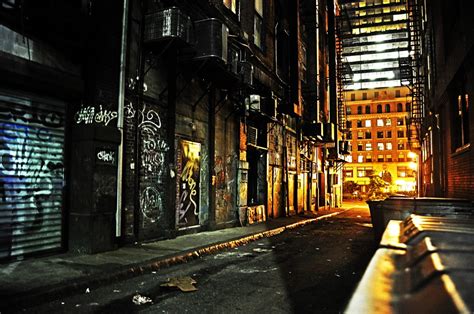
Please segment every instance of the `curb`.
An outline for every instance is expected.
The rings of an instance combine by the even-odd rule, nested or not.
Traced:
[[[145,273],[146,272],[156,270],[191,261],[206,255],[210,255],[222,250],[229,248],[234,248],[264,238],[268,238],[279,234],[285,231],[300,227],[341,214],[348,210],[343,210],[313,218],[306,219],[284,226],[225,241],[199,247],[183,252],[177,255],[172,255],[146,261],[135,264],[124,266],[111,271],[110,273],[88,275],[84,277],[74,280],[69,283],[60,283],[40,288],[25,292],[17,296],[10,296],[5,303],[0,305],[0,310],[7,310],[20,309],[27,302],[29,306],[32,306],[57,299],[66,297],[87,289],[95,288],[102,285],[134,277]]]

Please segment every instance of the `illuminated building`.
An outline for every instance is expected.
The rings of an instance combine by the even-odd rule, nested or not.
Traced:
[[[344,61],[350,65],[352,72],[352,82],[346,86],[346,90],[370,89],[400,86],[401,81],[399,60],[409,56],[409,47],[406,0],[368,0],[366,1],[352,1],[343,4],[343,10],[347,15],[350,25],[346,30],[342,40]]]
[[[404,84],[400,69],[400,63],[409,57],[408,10],[405,0],[369,0],[367,1],[347,1],[341,5],[347,21],[343,25],[341,37],[342,43],[342,59],[350,68],[350,77],[346,79],[344,99],[346,104],[347,126],[347,138],[350,143],[352,152],[344,167],[344,181],[354,181],[362,186],[361,191],[365,195],[371,177],[377,175],[391,181],[391,185],[387,188],[387,192],[412,192],[416,190],[417,165],[407,156],[410,151],[408,125],[412,104],[411,91]]]
[[[349,132],[347,136],[351,146],[351,155],[347,157],[348,162],[344,168],[344,181],[353,181],[361,185],[361,193],[366,194],[371,175],[377,175],[383,178],[391,178],[390,192],[411,192],[416,190],[416,157],[410,153],[408,143],[406,121],[410,110],[411,100],[408,94],[408,89],[404,87],[381,89],[365,91],[350,91],[345,94],[352,100],[346,102],[347,124]]]

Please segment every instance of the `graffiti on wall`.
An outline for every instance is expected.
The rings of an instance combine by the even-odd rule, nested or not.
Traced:
[[[165,140],[162,130],[162,122],[159,113],[145,104],[139,112],[139,124],[138,126],[140,134],[141,144],[141,166],[145,172],[156,173],[159,179],[161,178],[165,169],[165,161],[166,155],[169,149],[169,146]]]
[[[116,152],[114,150],[102,149],[99,148],[96,153],[96,157],[99,164],[115,165],[116,156]]]
[[[179,170],[178,191],[179,199],[177,205],[177,220],[178,226],[190,226],[199,225],[199,211],[200,189],[200,160],[201,144],[194,142],[184,140],[180,140],[179,147]]]
[[[23,254],[25,249],[21,243],[27,239],[34,245],[33,250],[41,247],[40,233],[48,232],[51,239],[51,247],[60,247],[60,238],[62,203],[62,191],[64,174],[63,157],[63,127],[64,115],[60,108],[55,112],[32,102],[13,103],[10,99],[0,96],[0,234],[0,258]]]
[[[225,157],[221,156],[216,156],[215,161],[214,171],[216,178],[215,184],[216,186],[216,220],[220,222],[233,219],[236,217],[228,217],[231,213],[235,215],[234,209],[236,205],[236,197],[237,192],[236,181],[236,172],[238,160],[237,154],[230,154]]]
[[[76,112],[75,116],[75,120],[76,124],[91,124],[95,123],[98,124],[102,124],[108,126],[111,121],[117,118],[117,112],[105,109],[100,104],[98,109],[94,106],[88,106],[86,107],[81,104],[81,108]]]
[[[145,228],[159,220],[163,213],[164,203],[164,191],[167,189],[163,186],[168,167],[167,154],[169,150],[169,146],[166,140],[166,129],[159,111],[157,107],[149,104],[144,104],[140,109],[135,110],[131,102],[128,102],[125,107],[125,119],[133,119],[137,114],[138,122],[138,129],[140,141],[140,207],[140,211],[142,215],[142,227]]]
[[[141,191],[140,200],[140,206],[141,212],[144,218],[153,222],[157,219],[157,214],[163,207],[161,195],[156,187],[148,186]]]

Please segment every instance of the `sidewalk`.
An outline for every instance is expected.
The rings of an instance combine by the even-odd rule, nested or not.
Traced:
[[[0,311],[17,306],[23,303],[34,304],[54,299],[122,279],[160,268],[188,261],[224,249],[238,246],[258,239],[275,235],[289,229],[312,223],[341,213],[345,208],[338,209],[276,219],[254,225],[224,229],[181,236],[174,239],[164,240],[127,246],[113,251],[88,255],[60,254],[47,257],[33,258],[1,265],[0,276]]]

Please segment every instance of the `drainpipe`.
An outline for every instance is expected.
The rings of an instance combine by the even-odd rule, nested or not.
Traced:
[[[120,143],[118,148],[117,165],[117,190],[116,224],[115,233],[117,238],[121,236],[122,214],[122,197],[123,187],[122,183],[123,179],[123,143],[124,137],[123,133],[124,117],[125,86],[126,64],[127,33],[128,31],[128,12],[129,0],[124,0],[123,6],[122,29],[121,43],[120,64],[119,89],[118,108],[117,112],[118,114],[117,127],[120,133]]]

